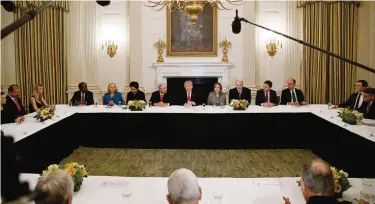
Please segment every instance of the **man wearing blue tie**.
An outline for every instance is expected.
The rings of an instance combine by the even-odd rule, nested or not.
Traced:
[[[363,113],[363,117],[367,119],[375,119],[375,105],[374,101],[375,97],[375,89],[373,88],[365,88],[363,92],[363,101],[362,106],[357,110],[362,113]]]

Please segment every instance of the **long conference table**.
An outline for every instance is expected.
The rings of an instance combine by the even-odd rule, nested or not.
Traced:
[[[291,177],[286,177],[282,178],[198,178],[198,182],[202,189],[202,197],[201,204],[278,204],[284,203],[282,196],[288,197],[292,204],[301,204],[306,203],[296,182],[301,178]],[[137,177],[89,176],[84,182],[79,192],[74,193],[73,198],[73,204],[81,204],[85,203],[94,204],[101,204],[105,203],[118,204],[163,204],[167,203],[166,196],[168,192],[167,187],[167,182],[168,178],[156,177]],[[345,200],[354,203],[361,198],[365,198],[363,192],[369,193],[372,190],[363,185],[362,179],[354,178],[349,179],[352,186],[348,191],[344,192],[343,198],[339,201]],[[19,180],[29,182],[29,185],[33,187],[36,185],[39,175],[35,174],[22,174]],[[375,179],[372,179],[373,189],[375,192]]]
[[[328,109],[328,105],[310,105],[297,107],[291,106],[280,106],[269,108],[257,106],[251,106],[245,111],[235,111],[230,107],[211,107],[207,106],[185,107],[178,106],[162,107],[148,107],[142,111],[131,111],[118,106],[109,107],[103,106],[79,106],[57,105],[55,116],[50,120],[39,122],[33,118],[34,114],[26,115],[24,124],[8,124],[2,125],[2,129],[6,135],[13,136],[15,140],[18,152],[23,158],[22,173],[39,173],[50,164],[59,162],[80,146],[110,148],[147,148],[156,149],[160,148],[207,149],[308,149],[332,165],[348,172],[351,177],[362,178],[375,178],[375,173],[373,169],[375,148],[375,126],[344,124],[338,116],[338,110]]]

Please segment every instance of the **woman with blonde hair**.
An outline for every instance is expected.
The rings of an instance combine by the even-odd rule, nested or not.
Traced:
[[[214,91],[210,92],[208,97],[207,104],[210,105],[221,106],[226,105],[226,97],[225,93],[222,92],[222,87],[221,83],[215,83],[214,86]]]
[[[43,94],[43,89],[44,89],[43,85],[39,84],[36,84],[33,88],[33,92],[31,97],[30,100],[29,109],[29,113],[36,112],[40,110],[43,106],[45,107],[49,107],[48,103],[45,100]]]
[[[106,92],[103,98],[103,104],[106,105],[110,105],[121,104],[123,103],[123,99],[122,94],[118,92],[117,88],[115,83],[111,83],[108,85],[107,94]]]

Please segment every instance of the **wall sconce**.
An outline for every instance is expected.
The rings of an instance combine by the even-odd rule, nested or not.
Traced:
[[[117,50],[118,46],[118,43],[116,41],[112,40],[105,40],[102,45],[102,50],[106,50],[107,51],[107,55],[112,58],[116,55]]]
[[[281,42],[280,44],[278,39],[276,43],[276,40],[270,40],[266,45],[266,49],[268,54],[270,54],[268,55],[272,57],[276,54],[278,49],[282,49],[282,44]]]

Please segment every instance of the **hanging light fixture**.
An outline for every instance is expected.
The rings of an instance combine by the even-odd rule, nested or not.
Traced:
[[[144,6],[153,8],[154,10],[159,11],[167,7],[171,12],[176,11],[183,11],[187,13],[189,20],[193,23],[191,24],[196,24],[196,23],[198,19],[198,14],[202,12],[206,4],[209,4],[211,7],[216,8],[220,10],[230,10],[233,8],[227,8],[228,5],[232,6],[236,6],[241,5],[246,1],[244,0],[207,0],[203,1],[191,0],[158,0],[152,1],[154,0],[148,0],[148,1],[147,5],[142,3]]]

